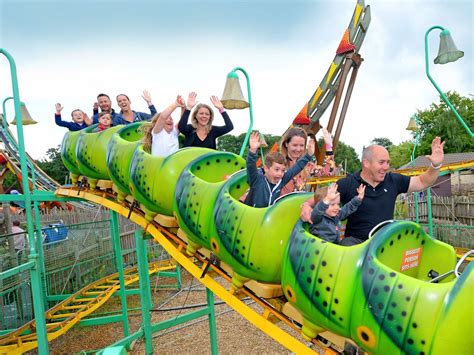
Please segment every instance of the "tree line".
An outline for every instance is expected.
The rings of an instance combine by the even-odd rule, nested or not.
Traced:
[[[419,126],[417,131],[413,133],[413,139],[404,141],[397,145],[393,144],[390,140],[384,137],[374,138],[371,143],[383,145],[390,152],[391,167],[396,169],[410,162],[416,136],[419,135],[415,158],[418,156],[429,155],[431,152],[431,142],[437,136],[441,137],[445,142],[444,149],[444,153],[453,153],[474,152],[474,141],[469,135],[445,102],[440,97],[439,102],[431,104],[429,108],[417,111],[418,121]],[[448,92],[446,96],[464,120],[466,124],[472,131],[474,127],[474,95],[469,95],[468,97],[462,96],[456,92]]]

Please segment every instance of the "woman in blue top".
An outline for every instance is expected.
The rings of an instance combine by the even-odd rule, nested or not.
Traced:
[[[129,124],[135,122],[149,120],[157,113],[155,106],[152,103],[151,96],[149,92],[145,90],[143,93],[142,98],[146,101],[150,111],[150,114],[142,112],[137,112],[132,110],[130,106],[131,102],[128,96],[124,94],[117,95],[117,103],[121,110],[120,115],[114,117],[113,125],[115,126],[121,124]]]
[[[221,136],[229,132],[234,128],[229,116],[225,111],[223,105],[217,96],[211,96],[210,100],[216,109],[218,109],[224,119],[225,125],[223,126],[213,126],[214,113],[211,107],[205,104],[198,104],[191,115],[191,124],[187,124],[191,111],[196,104],[196,98],[197,94],[195,92],[191,92],[188,97],[185,110],[178,124],[178,129],[185,137],[183,147],[201,147],[213,149],[216,149],[216,139]]]

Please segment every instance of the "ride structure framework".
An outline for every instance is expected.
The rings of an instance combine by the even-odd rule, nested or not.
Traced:
[[[306,345],[284,331],[270,321],[270,315],[275,317],[294,329],[297,328],[292,321],[275,306],[268,301],[254,295],[244,287],[240,292],[251,297],[264,309],[263,314],[259,314],[248,307],[240,300],[234,289],[227,289],[218,284],[208,273],[202,276],[203,272],[209,265],[209,260],[199,253],[191,258],[184,252],[187,248],[186,242],[147,218],[145,212],[124,203],[119,203],[106,191],[92,190],[87,188],[63,187],[56,190],[57,197],[50,192],[40,193],[34,189],[30,191],[28,179],[22,179],[22,185],[25,193],[22,197],[0,195],[2,201],[20,201],[25,203],[25,209],[28,225],[28,234],[30,249],[29,261],[5,273],[0,274],[1,278],[26,270],[30,272],[34,294],[36,342],[40,353],[48,353],[48,334],[50,329],[56,329],[57,325],[53,323],[46,324],[44,314],[44,290],[41,285],[42,265],[38,203],[45,200],[60,201],[67,201],[80,198],[110,208],[112,224],[117,225],[117,213],[128,217],[144,229],[144,233],[136,232],[139,267],[143,322],[140,331],[128,335],[127,307],[123,307],[122,315],[113,321],[122,321],[124,325],[124,339],[114,345],[117,352],[121,351],[137,338],[144,337],[147,354],[152,352],[152,333],[178,322],[189,320],[189,316],[173,320],[165,324],[151,324],[150,313],[150,290],[148,278],[149,271],[144,240],[149,234],[167,250],[174,259],[188,270],[192,276],[201,281],[208,290],[208,308],[198,314],[209,316],[212,353],[217,353],[217,346],[215,326],[215,315],[213,305],[213,293],[259,328],[292,351],[299,353],[311,351]],[[117,256],[118,278],[122,303],[126,305],[125,285],[127,280],[120,257],[120,241],[114,236],[114,248]],[[33,177],[34,166],[28,165],[25,155],[21,121],[18,125],[18,150],[21,175],[27,177],[29,168]],[[5,50],[0,51],[9,59],[12,75],[12,82],[16,116],[19,117],[20,105],[15,66],[12,58]],[[58,317],[77,318],[72,308],[64,308],[64,304]],[[228,276],[215,265],[210,266],[215,272],[229,280]],[[28,334],[20,343],[25,344],[28,337],[33,338],[33,334]],[[88,289],[88,292],[101,292],[96,289]],[[37,220],[33,224],[33,212]],[[45,314],[56,315],[50,311]]]

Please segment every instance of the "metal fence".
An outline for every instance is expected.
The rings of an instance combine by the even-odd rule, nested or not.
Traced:
[[[451,196],[447,197],[441,196],[432,196],[431,199],[432,213],[433,219],[440,220],[452,223],[474,226],[474,196]],[[427,222],[428,220],[427,194],[419,193],[418,205],[419,217],[421,222]],[[407,204],[408,218],[415,218],[415,206],[413,193],[405,197],[405,201]]]
[[[82,222],[66,226],[67,234],[63,239],[48,243],[42,244],[44,259],[44,284],[46,288],[46,293],[49,297],[48,309],[61,300],[61,295],[65,297],[79,290],[94,281],[107,275],[117,272],[110,230],[109,212],[105,214],[95,215],[96,220],[92,221],[92,215],[87,213],[81,213],[83,219],[90,218],[88,222]],[[29,321],[33,318],[33,307],[29,272],[25,271],[0,280],[0,330],[13,329],[17,328]],[[137,225],[121,217],[120,222],[120,235],[124,267],[133,266],[137,264],[134,233]],[[0,236],[0,271],[5,271],[28,261],[28,247],[22,253],[13,253],[7,245],[9,235]],[[149,261],[161,260],[170,258],[160,245],[151,240],[147,242]],[[45,224],[53,223],[63,220],[56,215],[47,217]],[[45,227],[44,230],[57,227]],[[76,217],[67,220],[78,220]],[[99,221],[98,217],[104,218]]]
[[[432,196],[431,200],[433,224],[433,237],[456,247],[474,249],[474,196],[454,196],[448,197]],[[414,197],[411,193],[410,195],[402,196],[397,200],[394,217],[397,219],[411,220],[415,222],[416,218]],[[427,198],[425,194],[419,194],[418,199],[418,209],[419,223],[426,227],[427,232],[428,215]]]

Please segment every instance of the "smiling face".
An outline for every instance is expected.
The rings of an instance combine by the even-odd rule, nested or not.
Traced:
[[[173,119],[171,116],[171,115],[166,118],[164,127],[165,131],[169,133],[172,132],[174,123]]]
[[[297,127],[293,127],[288,130],[285,134],[282,139],[281,148],[281,153],[286,157],[288,161],[287,165],[291,167],[296,161],[304,155],[307,137],[307,133],[301,128]]]
[[[75,110],[71,112],[72,120],[76,123],[83,123],[83,112],[80,110]]]
[[[205,104],[198,104],[194,110],[192,114],[191,122],[193,127],[196,129],[199,128],[206,128],[210,131],[213,120],[213,113],[212,108]]]
[[[338,215],[340,211],[340,196],[337,196],[337,197],[331,200],[328,207],[325,212],[328,216],[333,217],[334,217]]]
[[[211,115],[209,110],[205,107],[201,107],[198,111],[196,115],[196,117],[197,121],[200,126],[207,126],[209,122]]]
[[[275,184],[279,182],[282,178],[285,172],[286,168],[285,164],[281,164],[276,162],[273,162],[271,166],[269,167],[265,165],[264,166],[265,175],[270,183]]]
[[[363,153],[361,177],[367,182],[374,187],[383,182],[386,175],[390,167],[390,160],[388,151],[383,147],[378,145],[374,145],[367,148],[365,152]]]
[[[121,110],[124,111],[129,111],[131,102],[130,101],[126,95],[118,95],[117,98],[117,103]]]
[[[102,111],[110,111],[111,109],[111,101],[109,97],[102,95],[103,96],[98,96],[98,101],[97,101],[99,106]]]
[[[289,158],[293,161],[295,161],[302,157],[305,151],[305,148],[306,142],[305,138],[298,136],[293,136],[286,144],[287,154]]]

